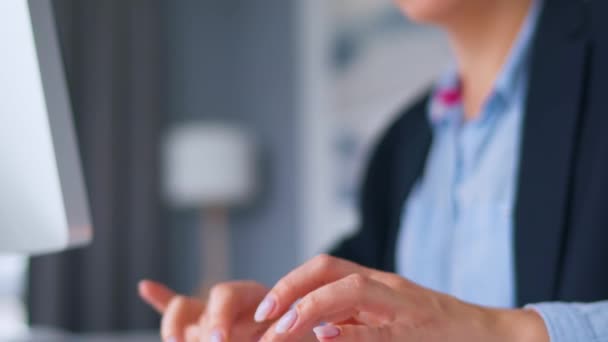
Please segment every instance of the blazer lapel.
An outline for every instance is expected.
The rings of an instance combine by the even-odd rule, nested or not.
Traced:
[[[584,30],[585,12],[583,1],[563,0],[549,0],[541,17],[532,59],[530,85],[523,131],[522,150],[515,215],[515,240],[518,299],[519,305],[556,299],[564,240],[567,233],[572,173],[574,163],[579,120],[583,113],[584,86],[588,46]]]
[[[404,205],[414,185],[422,174],[432,141],[432,131],[427,118],[427,111],[429,95],[426,95],[407,115],[413,116],[398,127],[398,138],[392,152],[392,160],[390,177],[393,187],[390,194],[389,211],[389,224],[385,252],[384,264],[387,271],[396,272],[396,266],[395,257],[397,238],[401,224],[401,219]]]

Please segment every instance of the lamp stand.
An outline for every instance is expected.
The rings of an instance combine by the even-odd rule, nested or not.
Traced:
[[[201,276],[204,287],[209,288],[215,284],[229,280],[231,274],[229,220],[228,217],[228,209],[221,207],[215,207],[211,208],[203,208],[201,211],[201,230],[200,235],[201,239],[200,243],[201,251]]]

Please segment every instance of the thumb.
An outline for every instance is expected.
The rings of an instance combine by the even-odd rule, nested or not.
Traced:
[[[391,336],[389,328],[385,326],[372,327],[363,325],[344,325],[342,326],[326,325],[324,326],[316,327],[314,330],[315,335],[320,342],[332,341],[333,342],[355,342],[378,341],[391,341]]]

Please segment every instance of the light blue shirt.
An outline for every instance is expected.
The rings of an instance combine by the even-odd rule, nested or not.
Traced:
[[[434,137],[423,175],[405,203],[401,229],[398,237],[396,257],[398,274],[424,286],[451,295],[465,301],[490,307],[514,307],[516,303],[513,230],[514,220],[514,206],[522,126],[527,90],[529,52],[542,5],[541,1],[535,1],[509,57],[477,119],[465,122],[459,95],[459,77],[453,68],[438,83],[429,107],[429,115],[433,128]],[[573,304],[551,303],[531,305],[544,319],[553,342],[573,342],[608,341],[608,302],[591,304]]]

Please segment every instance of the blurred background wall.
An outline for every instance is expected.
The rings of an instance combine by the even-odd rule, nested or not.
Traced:
[[[233,277],[259,280],[268,283],[274,281],[297,262],[298,241],[293,238],[298,230],[296,195],[297,180],[296,176],[297,164],[296,90],[295,21],[297,14],[294,1],[268,0],[264,2],[213,0],[204,1],[178,0],[167,4],[168,32],[168,87],[169,114],[174,122],[187,122],[191,120],[226,121],[243,125],[253,135],[260,153],[260,191],[252,205],[234,211],[231,220],[231,244]],[[179,287],[191,290],[199,281],[198,276],[182,269],[199,269],[197,254],[174,257],[172,273]],[[173,214],[173,233],[179,236],[179,241],[198,241],[198,215],[196,211],[182,212]]]
[[[174,127],[215,121],[239,126],[253,136],[258,154],[256,183],[258,190],[252,202],[229,209],[229,230],[230,278],[258,280],[269,285],[297,264],[322,251],[357,226],[356,197],[360,177],[373,142],[404,105],[429,85],[449,59],[444,41],[433,29],[415,26],[402,17],[389,0],[268,0],[261,2],[234,0],[54,0],[96,225],[96,241],[87,249],[32,259],[25,298],[31,323],[82,332],[157,329],[158,317],[136,298],[136,281],[144,276],[163,281],[185,293],[197,293],[203,272],[200,209],[174,206],[163,194],[163,143]],[[19,282],[19,261],[6,258],[7,264],[0,264],[7,299],[25,292]],[[8,316],[16,317],[14,304],[8,305]],[[0,315],[9,302],[0,300]]]

